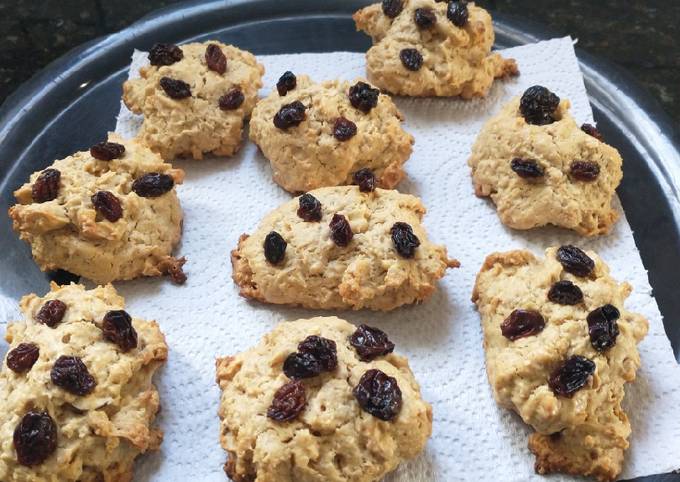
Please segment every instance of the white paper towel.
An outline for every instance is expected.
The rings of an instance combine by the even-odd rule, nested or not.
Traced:
[[[467,101],[452,99],[396,99],[406,119],[405,128],[416,137],[415,151],[405,166],[409,177],[398,189],[421,197],[428,210],[424,223],[433,241],[447,245],[450,255],[462,261],[462,269],[449,271],[435,295],[426,303],[388,313],[343,312],[338,315],[356,323],[363,322],[385,329],[399,351],[409,358],[425,399],[433,404],[434,432],[424,454],[387,477],[392,482],[479,480],[547,480],[533,473],[534,458],[527,449],[528,428],[513,414],[496,406],[486,377],[479,318],[470,299],[474,279],[487,253],[525,247],[541,255],[547,246],[573,243],[597,251],[610,266],[615,279],[629,281],[635,289],[626,306],[650,319],[650,333],[640,346],[642,362],[637,381],[627,386],[625,405],[634,429],[622,478],[666,472],[680,467],[680,375],[628,223],[623,216],[610,236],[587,240],[559,229],[541,229],[528,232],[511,231],[500,224],[492,203],[475,197],[466,158],[483,123],[512,97],[539,83],[572,102],[572,113],[578,122],[592,122],[592,115],[570,38],[565,38],[506,50],[503,55],[517,58],[522,75],[516,80],[497,82],[486,99]],[[184,236],[177,252],[188,257],[186,286],[175,286],[165,279],[146,279],[116,284],[134,316],[158,319],[170,347],[169,362],[157,377],[163,409],[157,420],[166,433],[160,453],[144,456],[138,464],[136,480],[171,481],[225,481],[222,465],[226,456],[218,444],[218,389],[214,381],[214,357],[232,354],[252,346],[279,321],[316,316],[323,312],[251,303],[240,297],[232,281],[229,254],[242,232],[253,232],[263,215],[291,198],[272,181],[269,162],[248,142],[239,155],[231,159],[175,162],[188,173],[179,193],[185,213]],[[341,53],[259,56],[266,69],[264,95],[285,70],[308,74],[317,81],[339,77],[351,80],[364,75],[364,54]],[[116,131],[128,137],[139,127],[139,119],[122,108]],[[132,75],[145,60],[143,53],[134,54]],[[573,479],[559,476],[549,480]]]

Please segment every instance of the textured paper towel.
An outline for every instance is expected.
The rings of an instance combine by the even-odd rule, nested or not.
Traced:
[[[635,383],[627,386],[626,407],[634,429],[623,478],[671,471],[680,467],[680,369],[675,361],[629,225],[623,217],[610,236],[589,241],[553,228],[518,233],[501,226],[491,202],[475,198],[466,159],[480,126],[507,101],[533,84],[543,84],[572,101],[572,112],[579,123],[593,119],[570,38],[510,49],[505,55],[517,58],[522,74],[517,80],[496,83],[487,99],[466,102],[453,99],[396,99],[406,118],[405,128],[417,138],[413,155],[406,165],[408,178],[398,189],[420,196],[429,210],[424,222],[433,241],[448,245],[450,255],[462,261],[462,269],[449,271],[431,301],[382,315],[369,312],[338,313],[352,322],[366,322],[387,331],[400,353],[408,355],[424,396],[434,407],[434,433],[423,455],[388,477],[389,482],[479,480],[547,480],[533,473],[533,457],[527,449],[528,429],[517,416],[495,406],[485,373],[479,317],[470,299],[474,279],[487,253],[524,247],[541,254],[546,246],[574,243],[600,253],[618,280],[628,280],[636,289],[626,305],[650,319],[650,333],[641,345],[642,365]],[[279,321],[315,316],[320,312],[250,303],[240,297],[230,278],[229,252],[242,232],[251,232],[267,212],[291,198],[272,181],[268,162],[250,142],[233,159],[177,162],[188,174],[179,192],[185,214],[184,237],[178,252],[188,257],[186,286],[177,287],[165,280],[142,280],[116,284],[135,316],[158,319],[170,346],[170,360],[157,378],[163,409],[158,420],[166,435],[160,453],[143,457],[138,465],[136,480],[173,481],[186,480],[225,481],[222,465],[226,456],[218,444],[218,390],[214,381],[214,358],[243,350],[254,344]],[[263,56],[259,60],[266,66],[265,94],[284,70],[310,74],[313,79],[354,78],[364,75],[364,55],[351,53]],[[116,131],[131,136],[140,124],[123,106]],[[146,57],[136,52],[133,61],[133,75]]]

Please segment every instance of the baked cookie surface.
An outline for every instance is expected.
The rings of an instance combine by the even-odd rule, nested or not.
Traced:
[[[296,193],[327,186],[353,184],[355,172],[369,168],[375,176],[378,187],[392,189],[406,176],[402,167],[411,154],[414,138],[401,128],[402,116],[391,98],[364,82],[329,81],[314,84],[308,76],[285,73],[278,85],[286,80],[286,74],[293,87],[275,90],[255,107],[250,124],[250,139],[260,147],[266,158],[270,160],[275,182],[288,191]]]
[[[485,124],[474,145],[469,159],[476,195],[483,197],[490,197],[495,204],[501,221],[511,228],[524,230],[551,224],[573,230],[582,235],[591,236],[609,233],[619,216],[612,205],[613,195],[622,178],[622,160],[617,150],[595,137],[599,133],[590,126],[579,127],[569,112],[569,100],[561,100],[546,89],[536,86],[527,90],[523,97],[514,99]],[[551,97],[549,101],[542,100],[547,96]],[[533,104],[532,96],[538,100]],[[522,114],[523,104],[526,116]],[[537,98],[532,92],[540,94]]]
[[[148,146],[168,161],[178,157],[191,157],[201,160],[205,154],[220,156],[232,156],[241,147],[244,122],[248,119],[257,100],[257,93],[262,84],[264,69],[249,52],[213,40],[202,43],[191,43],[178,46],[158,43],[150,52],[149,57],[151,64],[140,69],[140,78],[126,81],[123,87],[123,99],[127,107],[135,113],[144,115],[144,121],[138,136]]]
[[[448,258],[446,248],[430,242],[421,223],[425,208],[417,197],[390,190],[377,189],[363,194],[356,185],[318,189],[285,203],[265,217],[254,234],[241,236],[237,249],[232,252],[233,278],[243,296],[270,303],[293,305],[322,309],[368,309],[385,311],[427,299],[435,290],[437,280],[443,276],[448,267],[458,267],[458,262]]]
[[[0,372],[0,480],[7,482],[103,481],[120,482],[132,480],[133,462],[139,454],[159,448],[163,433],[152,425],[159,407],[159,395],[152,381],[153,374],[167,358],[167,346],[156,322],[132,318],[123,311],[124,301],[111,285],[89,290],[80,285],[53,286],[52,291],[43,297],[33,294],[23,297],[20,304],[25,320],[8,324],[6,338],[11,346]]]
[[[432,431],[432,407],[421,398],[419,387],[404,357],[392,353],[394,346],[383,332],[363,325],[360,329],[336,316],[280,323],[254,348],[236,355],[217,360],[217,381],[222,391],[219,413],[221,421],[221,442],[228,455],[225,471],[234,481],[279,482],[371,482],[379,480],[405,459],[413,458],[422,451]],[[379,396],[383,403],[373,404],[365,398],[367,394]]]
[[[460,2],[444,2],[432,0],[387,0],[366,7],[356,12],[353,17],[358,29],[371,36],[373,45],[366,54],[368,79],[380,88],[395,94],[410,96],[460,96],[464,98],[485,97],[495,79],[518,74],[517,64],[511,59],[504,59],[497,53],[490,53],[495,37],[491,18],[487,11],[472,3]]]
[[[54,162],[49,168],[31,175],[30,181],[14,192],[18,204],[9,209],[14,229],[22,239],[31,245],[33,257],[43,271],[63,269],[101,284],[144,276],[157,276],[169,273],[176,282],[183,282],[185,278],[181,268],[185,260],[170,256],[181,237],[182,213],[174,185],[182,182],[185,173],[180,169],[174,169],[146,147],[133,140],[129,142],[111,133],[107,142],[96,145],[89,151],[83,151]]]
[[[624,395],[624,383],[634,381],[640,361],[637,345],[647,333],[649,323],[642,316],[625,310],[624,302],[632,290],[629,284],[616,282],[610,275],[607,265],[593,252],[584,252],[572,246],[546,249],[546,259],[539,259],[526,250],[491,254],[486,260],[477,278],[473,298],[479,311],[484,334],[487,373],[496,400],[501,406],[516,411],[536,432],[529,437],[529,448],[536,456],[535,468],[538,473],[560,472],[594,477],[600,480],[614,480],[620,472],[631,429],[628,419],[621,406]]]

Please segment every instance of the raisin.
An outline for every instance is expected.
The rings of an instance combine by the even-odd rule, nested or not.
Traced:
[[[349,98],[351,105],[365,113],[370,112],[373,108],[377,106],[378,100],[380,93],[378,89],[372,87],[367,83],[359,81],[349,89]]]
[[[511,169],[520,177],[526,179],[533,179],[543,177],[545,173],[544,169],[534,160],[528,159],[514,158],[511,162]]]
[[[279,264],[284,259],[287,243],[279,233],[275,231],[271,231],[265,238],[263,247],[265,256],[268,262],[274,265]]]
[[[361,360],[367,362],[372,360],[380,356],[386,355],[393,352],[395,345],[389,339],[386,333],[379,329],[362,324],[356,330],[349,338],[349,342],[356,350]]]
[[[61,300],[48,300],[41,308],[36,315],[35,320],[52,328],[53,328],[63,320],[67,307]]]
[[[337,352],[336,343],[332,340],[314,335],[311,335],[298,344],[298,352],[311,355],[317,359],[323,371],[333,371],[337,366]]]
[[[603,137],[601,133],[594,125],[586,123],[585,123],[581,126],[581,130],[591,136],[602,142],[603,142]]]
[[[278,79],[276,86],[278,92],[280,96],[285,96],[289,92],[295,89],[297,85],[297,80],[295,75],[291,71],[287,71]]]
[[[371,192],[375,190],[376,186],[376,178],[374,174],[369,168],[364,168],[357,171],[353,174],[353,182],[358,185],[361,192]]]
[[[30,467],[43,463],[57,448],[57,428],[55,422],[47,412],[29,411],[24,415],[19,423],[16,427],[13,434],[13,444],[16,451],[19,464]]]
[[[435,24],[437,19],[435,14],[433,10],[429,8],[419,8],[415,10],[414,16],[414,20],[417,26],[422,29],[427,29],[432,28]]]
[[[402,222],[396,222],[391,228],[390,232],[393,243],[399,255],[405,258],[412,258],[415,253],[415,249],[420,246],[420,240],[413,232],[412,228],[409,224]]]
[[[539,312],[533,310],[515,309],[500,325],[503,336],[513,341],[524,337],[537,335],[545,328],[545,321],[543,317]]]
[[[157,43],[151,49],[148,55],[148,57],[150,64],[156,66],[171,65],[183,59],[183,53],[180,47],[173,44]]]
[[[85,365],[79,357],[62,355],[55,361],[50,374],[51,379],[54,384],[75,395],[83,396],[92,392],[95,387],[96,382]]]
[[[205,56],[206,63],[209,69],[216,72],[220,74],[225,74],[227,67],[227,59],[220,47],[216,44],[209,44],[206,49]]]
[[[132,324],[132,320],[129,314],[123,310],[113,310],[107,312],[103,319],[102,327],[103,337],[107,340],[112,342],[117,345],[123,352],[127,352],[137,347],[138,341],[137,333]]]
[[[284,130],[294,126],[298,126],[301,122],[305,120],[306,116],[305,112],[306,108],[300,101],[295,101],[289,104],[284,104],[277,113],[274,118],[274,125],[278,128]]]
[[[348,246],[353,237],[353,233],[350,224],[344,215],[338,214],[336,213],[333,217],[329,225],[331,233],[331,238],[337,246],[345,247]]]
[[[169,97],[173,99],[182,99],[187,98],[191,96],[191,92],[190,85],[182,80],[169,78],[170,77],[162,77],[160,80],[160,86]]]
[[[569,280],[562,280],[553,284],[548,293],[548,299],[553,302],[562,305],[575,305],[583,301],[583,294],[580,288]]]
[[[598,178],[600,171],[600,167],[596,162],[586,161],[573,161],[570,166],[570,173],[573,178],[579,181],[588,182],[594,181]]]
[[[411,71],[418,71],[422,67],[423,59],[422,55],[417,49],[411,48],[407,48],[400,51],[400,59],[402,63],[405,68]]]
[[[279,422],[289,421],[295,419],[304,409],[306,405],[306,395],[305,388],[302,382],[295,380],[287,383],[278,389],[275,393],[271,404],[267,411],[267,416],[272,419]]]
[[[245,97],[242,91],[239,87],[234,87],[229,91],[225,94],[220,97],[218,103],[221,110],[234,110],[239,108],[243,104]]]
[[[620,312],[616,307],[610,304],[607,304],[592,311],[588,314],[587,319],[589,334],[592,346],[598,351],[604,351],[615,345],[617,336],[619,335],[619,330],[617,321],[620,317]]]
[[[458,27],[464,27],[468,23],[469,17],[469,13],[467,3],[466,1],[449,1],[447,9],[447,17],[452,23]]]
[[[312,353],[292,352],[285,360],[283,364],[283,371],[286,376],[292,379],[299,379],[315,377],[323,371],[321,363]]]
[[[112,142],[101,142],[96,144],[90,148],[90,152],[91,156],[98,160],[109,161],[122,157],[125,152],[125,146],[121,144]]]
[[[396,379],[377,369],[372,369],[366,371],[353,391],[353,393],[361,408],[375,417],[385,421],[391,421],[397,416],[401,408],[402,402],[402,394]]]
[[[403,8],[402,0],[382,0],[382,10],[385,15],[391,18],[397,17],[401,12]]]
[[[42,203],[56,199],[57,198],[60,186],[61,174],[59,170],[52,168],[47,168],[41,172],[32,186],[32,198],[34,202]]]
[[[134,181],[132,185],[132,189],[139,197],[158,197],[170,191],[174,185],[174,179],[170,175],[152,172],[143,175]]]
[[[546,125],[555,122],[554,112],[559,105],[560,98],[548,89],[544,87],[536,85],[531,87],[525,91],[520,100],[520,111],[527,123],[537,125]]]
[[[586,277],[590,275],[594,269],[594,261],[583,251],[579,248],[572,245],[566,245],[559,248],[557,252],[557,258],[565,270],[566,271],[580,277]]]
[[[28,372],[39,358],[39,350],[38,346],[32,343],[20,343],[19,345],[8,353],[6,363],[7,367],[17,373]]]
[[[322,216],[322,207],[320,201],[312,195],[307,193],[299,197],[299,207],[296,214],[302,219],[308,222],[317,222],[321,220]]]
[[[573,355],[554,370],[550,376],[548,383],[551,390],[557,395],[569,398],[586,384],[590,376],[595,372],[596,366],[592,360],[579,355]]]
[[[335,121],[333,129],[333,135],[337,140],[342,141],[346,141],[350,139],[357,134],[357,127],[355,123],[349,120],[344,117],[338,117]]]
[[[91,197],[91,201],[95,209],[110,222],[116,222],[123,216],[123,210],[120,201],[114,194],[108,191],[98,191]]]

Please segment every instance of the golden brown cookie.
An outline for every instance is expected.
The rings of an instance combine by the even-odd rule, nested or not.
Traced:
[[[602,481],[614,480],[620,472],[631,429],[628,419],[621,406],[624,395],[624,383],[634,381],[640,361],[637,345],[647,333],[649,323],[643,317],[624,308],[624,302],[632,290],[629,284],[616,282],[610,275],[607,265],[593,252],[584,252],[573,246],[546,249],[546,259],[539,259],[527,251],[512,251],[488,256],[477,278],[472,298],[479,310],[484,334],[487,373],[497,402],[503,407],[517,412],[536,432],[529,437],[529,448],[536,456],[536,473],[560,472],[594,477]]]

